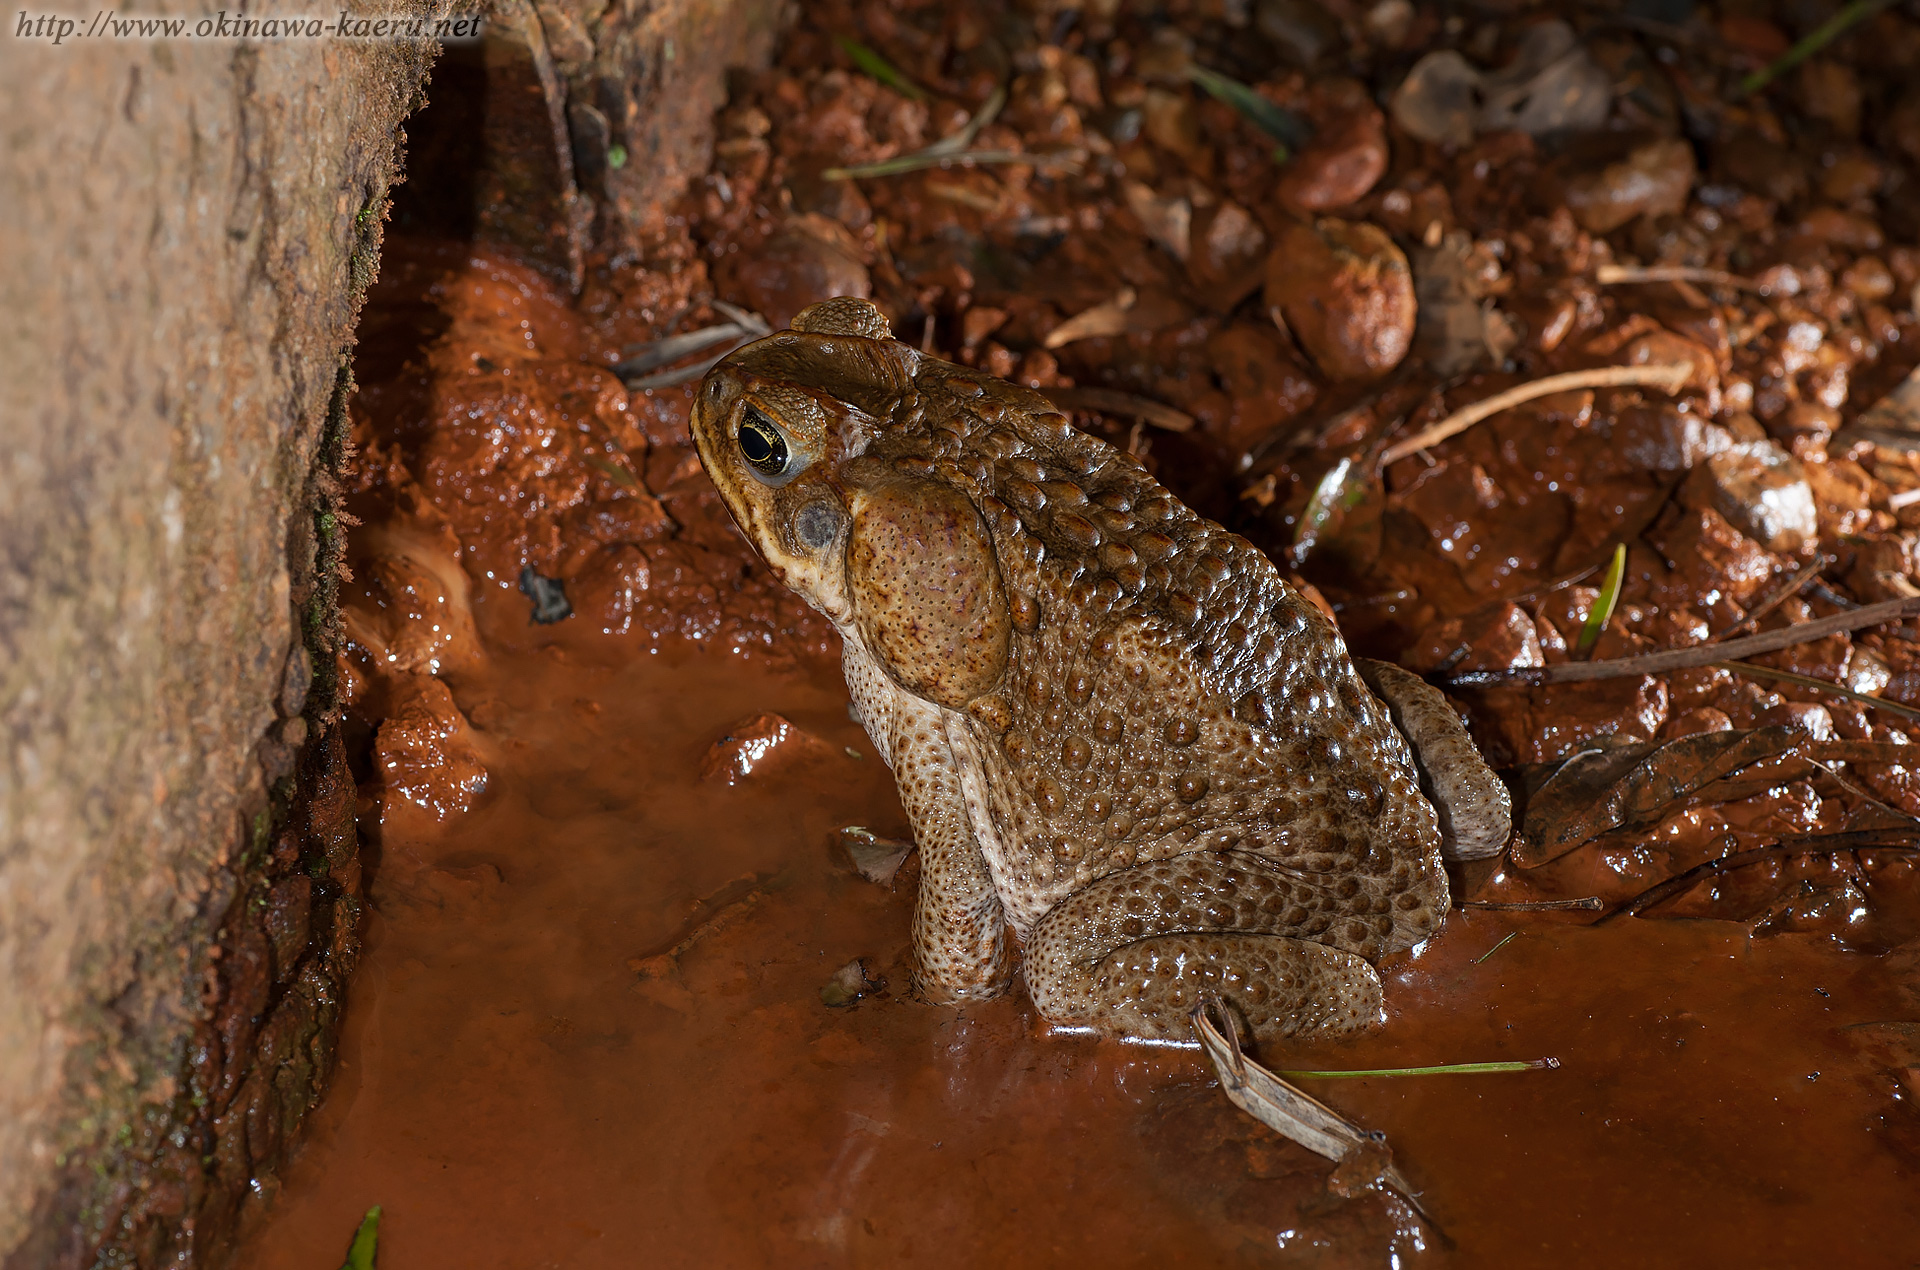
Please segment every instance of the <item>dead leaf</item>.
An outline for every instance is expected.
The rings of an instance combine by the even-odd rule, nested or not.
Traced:
[[[1786,780],[1803,779],[1819,770],[1863,800],[1847,830],[1912,829],[1916,821],[1868,798],[1829,766],[1842,763],[1897,764],[1907,747],[1867,741],[1809,741],[1803,732],[1783,726],[1699,734],[1664,743],[1636,743],[1592,748],[1573,755],[1547,776],[1528,799],[1523,834],[1512,846],[1509,857],[1522,869],[1540,866],[1614,829],[1630,829],[1654,823],[1682,798],[1724,802],[1751,796]]]
[[[838,969],[819,993],[823,1003],[829,1007],[840,1008],[852,1005],[861,998],[884,990],[887,985],[885,978],[874,973],[863,959],[855,959]]]
[[[839,841],[848,854],[855,872],[867,881],[889,886],[915,846],[914,841],[882,837],[861,826],[848,826],[839,831]]]
[[[1049,351],[1083,339],[1123,334],[1128,328],[1128,315],[1138,296],[1132,287],[1123,287],[1114,297],[1063,322],[1049,333],[1042,342]]]
[[[1349,1185],[1366,1172],[1400,1195],[1424,1217],[1415,1192],[1393,1162],[1383,1133],[1361,1128],[1248,1058],[1241,1047],[1235,1019],[1216,995],[1206,993],[1189,1014],[1198,1041],[1210,1059],[1226,1096],[1239,1108],[1282,1135],[1337,1164],[1348,1163],[1338,1184]]]

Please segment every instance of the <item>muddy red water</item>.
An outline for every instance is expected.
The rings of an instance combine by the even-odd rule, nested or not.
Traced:
[[[1327,1265],[1382,1264],[1438,1243],[1396,1199],[1327,1195],[1324,1163],[1229,1108],[1195,1053],[1046,1035],[1021,999],[956,1012],[887,994],[830,1010],[819,990],[848,959],[865,957],[898,989],[911,897],[855,877],[829,844],[844,823],[899,831],[904,818],[829,666],[780,672],[721,654],[640,657],[611,668],[532,635],[491,646],[485,670],[455,685],[491,775],[476,810],[444,825],[414,810],[389,817],[373,885],[374,909],[334,1086],[271,1214],[238,1265],[331,1270],[365,1207],[383,1205],[382,1265],[400,1267],[1187,1264],[1292,1259]],[[1920,1240],[1911,1187],[1915,1139],[1896,1088],[1839,1036],[1840,1026],[1910,1014],[1875,960],[1791,935],[1756,941],[1730,922],[1621,922],[1590,930],[1561,919],[1454,913],[1438,940],[1388,974],[1389,1025],[1366,1041],[1266,1057],[1280,1066],[1350,1068],[1554,1056],[1558,1071],[1313,1083],[1313,1089],[1389,1139],[1463,1264],[1897,1264]],[[772,709],[824,742],[821,752],[730,785],[699,777],[706,748],[739,720]],[[714,918],[664,978],[639,978],[629,964],[672,950]],[[524,624],[524,602],[502,595],[502,628]]]

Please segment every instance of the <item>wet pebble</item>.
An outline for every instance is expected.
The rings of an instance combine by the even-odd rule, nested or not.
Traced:
[[[1329,377],[1342,380],[1378,377],[1393,369],[1406,356],[1415,327],[1416,303],[1408,259],[1384,232],[1372,224],[1327,218],[1311,224],[1293,223],[1280,235],[1266,268],[1265,301],[1279,310],[1299,344]]]
[[[1565,200],[1582,227],[1593,233],[1607,233],[1640,216],[1677,214],[1684,210],[1697,172],[1693,149],[1684,139],[1662,138],[1643,142],[1619,160],[1576,172],[1567,182]]]
[[[1772,551],[1796,552],[1818,539],[1818,525],[1815,501],[1803,465],[1774,441],[1744,443],[1705,459],[1695,467],[1682,488],[1681,499],[1688,506],[1713,508],[1739,531]]]
[[[1363,197],[1383,175],[1389,161],[1384,117],[1359,81],[1341,78],[1319,81],[1311,91],[1307,112],[1315,126],[1314,138],[1283,169],[1274,193],[1285,206],[1300,212],[1326,212],[1346,206]]]

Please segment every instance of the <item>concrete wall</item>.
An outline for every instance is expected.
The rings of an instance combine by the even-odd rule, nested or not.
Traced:
[[[294,743],[324,732],[324,707],[297,700],[303,623],[328,624],[321,523],[328,414],[337,408],[359,298],[374,268],[388,188],[398,172],[400,129],[429,67],[433,46],[310,41],[253,48],[226,42],[19,39],[9,14],[0,42],[0,468],[0,1253],[9,1267],[79,1263],[129,1221],[150,1231],[192,1219],[205,1199],[202,1134],[175,1135],[210,1091],[189,1089],[189,1042],[229,985],[208,952],[233,898],[249,885],[243,859],[293,797]]]
[[[325,1085],[356,946],[361,884],[351,785],[330,696],[335,564],[344,527],[332,513],[356,310],[376,268],[384,214],[435,48],[416,44],[21,39],[12,15],[0,23],[0,718],[0,1267],[219,1265],[246,1197],[272,1194],[272,1170]],[[482,139],[472,232],[515,242],[558,274],[577,280],[595,250],[616,250],[702,172],[727,67],[765,60],[782,0],[498,0],[487,41],[448,58],[444,97]]]

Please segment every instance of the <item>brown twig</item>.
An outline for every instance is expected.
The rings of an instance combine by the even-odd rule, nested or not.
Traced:
[[[1097,387],[1058,387],[1042,389],[1042,394],[1062,409],[1115,415],[1138,419],[1167,431],[1186,432],[1193,429],[1196,421],[1192,416],[1167,405],[1121,390]]]
[[[1728,287],[1750,291],[1760,291],[1762,286],[1753,280],[1720,270],[1681,266],[1647,266],[1608,264],[1597,267],[1595,280],[1602,285],[1679,282]]]
[[[1680,391],[1694,371],[1690,364],[1672,364],[1602,367],[1559,374],[1516,386],[1453,413],[1444,420],[1385,450],[1379,464],[1384,467],[1464,431],[1487,417],[1542,396],[1579,389],[1636,385],[1656,385],[1671,393]]]
[[[1813,677],[1769,667],[1758,666],[1741,661],[1713,662],[1717,668],[1762,678],[1771,679],[1839,696],[1868,706],[1881,708],[1906,717],[1920,719],[1920,710],[1900,703],[1888,701]]]
[[[1446,686],[1478,687],[1579,682],[1648,675],[1701,667],[1810,642],[1838,632],[1855,630],[1920,614],[1920,596],[1887,601],[1718,644],[1705,644],[1633,657],[1591,662],[1569,662],[1552,666],[1501,671],[1473,671],[1445,679]]]
[[[1604,902],[1598,895],[1572,899],[1520,902],[1508,902],[1473,900],[1458,901],[1461,908],[1491,911],[1528,912],[1563,911],[1597,911],[1604,907]]]
[[[1815,575],[1833,561],[1830,557],[1819,555],[1815,560],[1801,569],[1784,585],[1763,601],[1738,622],[1722,631],[1707,637],[1706,644],[1715,644],[1752,625],[1788,599],[1798,594]]]

